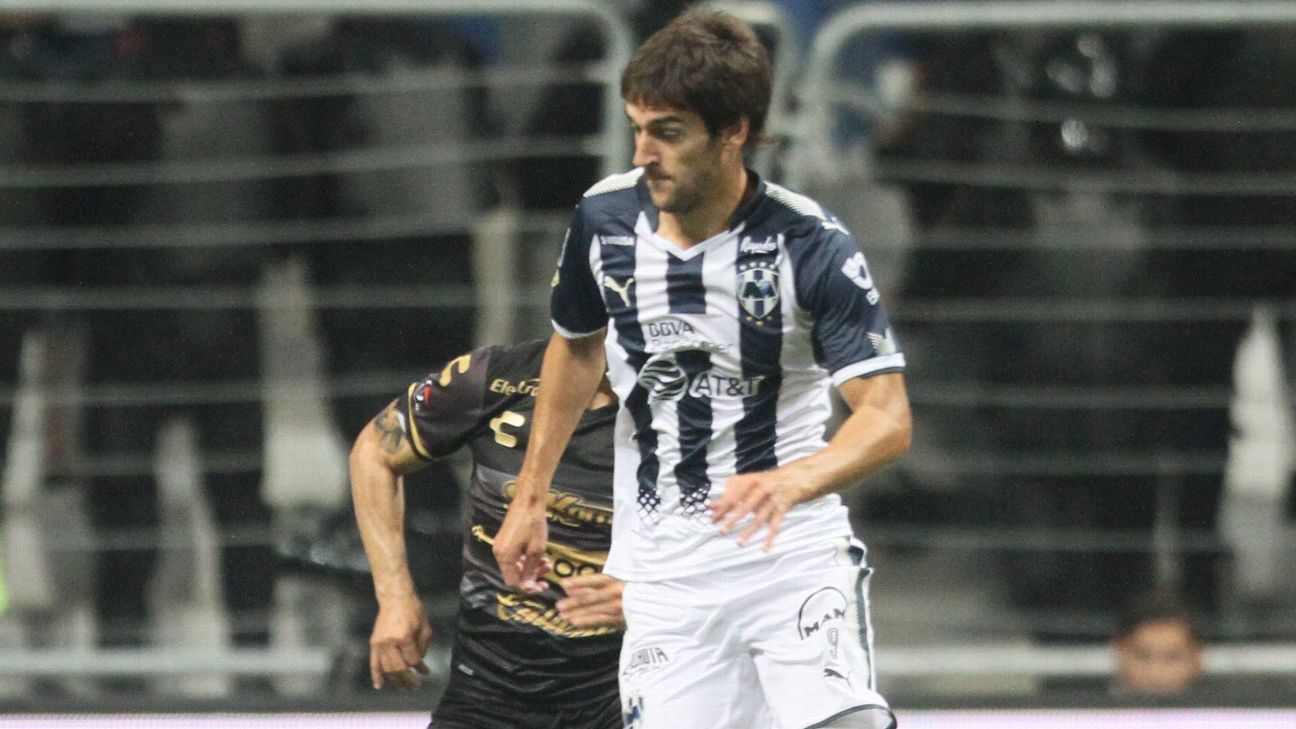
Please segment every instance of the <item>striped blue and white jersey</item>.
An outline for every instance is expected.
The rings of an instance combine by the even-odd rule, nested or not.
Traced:
[[[707,505],[721,494],[730,475],[771,469],[822,450],[831,409],[829,387],[855,377],[903,370],[904,364],[863,256],[849,232],[811,199],[762,180],[726,231],[686,249],[656,234],[657,216],[639,169],[602,180],[583,195],[567,233],[552,288],[551,311],[555,331],[568,338],[592,335],[604,328],[609,378],[622,403],[616,428],[614,534],[606,571],[626,580],[656,580],[683,576],[768,557],[757,541],[739,549],[734,532],[724,537],[712,523]],[[836,494],[794,507],[786,517],[773,549],[787,552],[851,533],[845,508]]]

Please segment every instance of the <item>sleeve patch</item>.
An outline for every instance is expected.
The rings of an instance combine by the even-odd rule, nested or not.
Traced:
[[[471,363],[471,354],[465,354],[450,361],[442,370],[439,377],[438,384],[443,387],[448,386],[456,373],[461,374],[465,373],[469,370]],[[427,398],[426,393],[423,398]]]

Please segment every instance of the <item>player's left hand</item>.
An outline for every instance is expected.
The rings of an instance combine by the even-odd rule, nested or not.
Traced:
[[[430,675],[430,669],[423,658],[433,638],[433,632],[421,602],[416,596],[408,595],[381,602],[370,640],[370,665],[372,685],[376,689],[381,689],[385,682],[389,681],[406,690],[417,689],[421,683],[418,674]]]
[[[595,628],[608,627],[624,629],[625,623],[622,608],[623,581],[601,573],[595,573],[562,579],[561,585],[567,596],[556,603],[560,615],[576,628]]]
[[[721,534],[728,534],[744,519],[751,519],[738,537],[738,545],[744,545],[764,527],[768,532],[764,541],[764,548],[767,552],[774,543],[787,511],[798,502],[799,486],[780,469],[770,471],[741,474],[728,478],[722,496],[708,505],[712,513],[712,522],[718,524]]]

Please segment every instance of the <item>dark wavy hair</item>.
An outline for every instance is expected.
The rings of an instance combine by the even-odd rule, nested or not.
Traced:
[[[764,127],[771,99],[772,73],[767,51],[749,26],[730,14],[690,9],[651,36],[636,52],[624,70],[621,79],[621,95],[624,100],[650,107],[669,107],[698,113],[712,136],[747,119],[749,126],[748,149],[764,141]]]

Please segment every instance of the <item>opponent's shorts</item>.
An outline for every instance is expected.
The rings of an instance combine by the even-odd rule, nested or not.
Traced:
[[[539,703],[518,697],[512,698],[468,687],[455,671],[432,718],[428,729],[621,729],[623,725],[620,703],[616,691],[602,691],[588,697],[586,701],[559,704]]]
[[[842,726],[883,729],[896,726],[885,698],[877,693],[867,598],[870,570],[864,563],[864,546],[854,539],[840,539],[818,548],[675,580],[628,583],[622,599],[628,624],[620,659],[620,688],[626,727],[634,729],[767,729],[804,729]],[[744,548],[761,549],[759,542]]]
[[[595,703],[565,706],[529,706],[517,704],[496,704],[443,701],[434,713],[428,729],[571,729],[576,727],[594,729],[621,729],[623,725],[620,705],[614,696]]]

